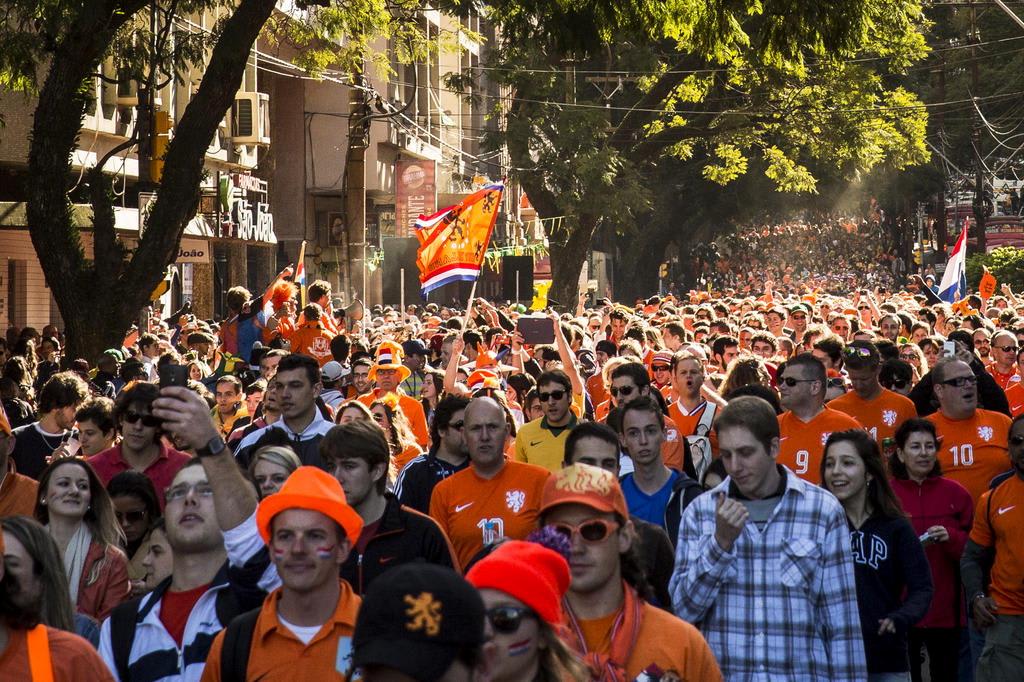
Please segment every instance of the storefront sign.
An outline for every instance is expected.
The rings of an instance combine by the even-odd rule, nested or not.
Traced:
[[[434,161],[407,158],[401,157],[396,163],[396,210],[397,214],[395,236],[400,237],[412,236],[415,221],[421,214],[429,215],[437,211],[436,184],[436,165]]]
[[[211,262],[210,248],[208,242],[202,240],[182,239],[180,244],[175,262],[176,264],[193,263],[198,263],[207,264]]]
[[[235,200],[232,206],[231,219],[235,229],[233,236],[239,239],[273,243],[277,241],[273,230],[273,217],[271,213],[269,204],[264,202],[251,202],[247,199],[240,198]]]

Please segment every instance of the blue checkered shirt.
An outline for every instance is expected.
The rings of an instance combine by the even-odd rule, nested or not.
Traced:
[[[786,680],[790,682],[863,682],[868,676],[860,626],[849,533],[843,508],[829,492],[801,480],[786,468],[786,489],[762,531],[749,521],[729,553],[724,551],[714,538],[717,493],[729,491],[729,479],[692,502],[683,513],[670,592],[676,614],[700,628],[715,655],[726,680]]]

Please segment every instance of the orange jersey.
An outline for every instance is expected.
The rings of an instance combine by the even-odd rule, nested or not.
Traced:
[[[460,565],[466,567],[481,549],[502,537],[522,540],[537,527],[543,488],[550,473],[542,467],[520,462],[508,461],[497,475],[490,480],[480,477],[472,465],[438,483],[431,496],[430,513],[451,541]]]
[[[610,399],[610,395],[604,383],[602,375],[598,372],[589,378],[586,383],[586,390],[590,397],[592,404],[596,406]]]
[[[824,452],[825,443],[830,433],[862,428],[861,424],[854,418],[842,412],[827,407],[815,417],[806,423],[788,411],[778,417],[780,432],[780,446],[777,462],[788,467],[801,478],[816,485],[820,485],[820,469]]]
[[[669,404],[669,416],[684,437],[696,434],[697,428],[708,405],[707,401],[690,412],[685,412],[685,408],[676,400]],[[706,435],[710,441],[712,449],[713,456],[717,457],[718,451],[718,441],[716,431],[712,427]]]
[[[935,426],[941,445],[937,453],[943,475],[956,481],[965,487],[976,503],[994,477],[1008,470],[1010,466],[1008,455],[1008,435],[1011,422],[1010,418],[999,412],[977,409],[973,417],[962,420],[950,420],[939,411],[927,417]]]
[[[1002,390],[1006,391],[1008,387],[1014,384],[1020,383],[1021,379],[1016,366],[1012,366],[1009,373],[1002,373],[998,371],[994,363],[985,368]]]
[[[292,352],[309,356],[315,359],[321,367],[334,358],[329,347],[333,336],[328,332],[316,321],[311,321],[299,326],[290,338]]]
[[[881,394],[872,400],[866,401],[854,391],[850,391],[828,403],[828,407],[842,412],[856,419],[870,434],[876,442],[881,443],[884,439],[893,437],[903,422],[917,416],[916,407],[911,400],[890,390],[883,388]]]
[[[1020,580],[1024,570],[1024,482],[1019,475],[1014,475],[993,490],[984,492],[977,504],[973,526],[969,538],[981,546],[996,549],[995,561],[992,567],[990,591],[999,608],[999,614],[1024,616],[1024,583]]]
[[[1024,383],[1016,382],[1009,386],[1005,391],[1006,396],[1012,416],[1015,417],[1024,412]]]

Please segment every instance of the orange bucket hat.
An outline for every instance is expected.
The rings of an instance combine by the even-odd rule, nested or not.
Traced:
[[[374,365],[371,367],[368,378],[374,382],[376,375],[376,371],[380,369],[389,370],[397,370],[400,375],[399,384],[411,375],[411,370],[401,363],[404,357],[404,353],[400,345],[392,341],[383,341],[378,348]]]
[[[292,473],[278,492],[263,499],[257,509],[257,527],[264,542],[269,542],[271,521],[277,514],[290,509],[305,509],[319,512],[337,522],[344,530],[347,539],[354,544],[358,539],[363,527],[363,520],[353,508],[347,504],[341,484],[332,476],[318,467],[310,466],[301,466]]]

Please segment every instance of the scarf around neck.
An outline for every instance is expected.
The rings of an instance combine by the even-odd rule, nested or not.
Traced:
[[[566,614],[568,628],[573,635],[571,645],[591,669],[595,680],[602,682],[626,682],[626,664],[637,642],[641,621],[641,610],[643,601],[634,589],[623,580],[624,602],[612,625],[610,635],[610,651],[607,655],[589,650],[582,630],[567,598],[563,598],[563,607]]]

